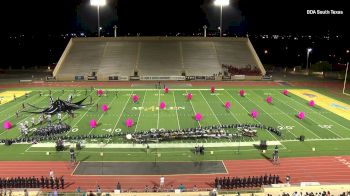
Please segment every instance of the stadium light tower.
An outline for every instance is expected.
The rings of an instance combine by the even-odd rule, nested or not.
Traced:
[[[311,51],[312,53],[312,48],[308,48],[307,51],[307,57],[306,68],[307,72],[309,68],[309,55]]]
[[[204,37],[206,37],[206,33],[207,27],[206,25],[203,26],[204,32]]]
[[[229,4],[229,0],[215,0],[214,5],[219,6],[220,6],[220,26],[219,30],[220,34],[220,37],[222,37],[222,14],[223,6],[228,6]]]
[[[90,2],[92,6],[96,6],[97,8],[97,17],[98,23],[97,27],[98,31],[98,37],[100,37],[100,32],[102,28],[100,26],[100,6],[102,6],[106,5],[106,0],[90,0]]]

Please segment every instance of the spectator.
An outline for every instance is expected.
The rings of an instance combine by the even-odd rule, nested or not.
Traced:
[[[175,190],[173,186],[174,185],[170,185],[169,193],[170,192],[174,192]]]
[[[163,188],[165,180],[164,176],[161,176],[160,179],[160,188]]]
[[[149,192],[149,186],[147,185],[145,185],[144,191],[147,192]]]
[[[49,177],[54,179],[54,173],[52,169],[50,169],[49,176]]]
[[[77,187],[76,192],[78,195],[79,195],[81,191],[80,187]]]
[[[178,188],[178,190],[179,188],[181,192],[184,192],[185,190],[185,186],[182,184],[180,184]]]
[[[291,177],[288,175],[286,177],[286,183],[289,184],[290,184]]]
[[[121,191],[121,184],[118,182],[116,186],[116,189]]]
[[[87,195],[90,196],[94,196],[94,193],[90,190],[89,194]]]
[[[215,187],[210,193],[209,195],[212,196],[217,196],[217,189]]]
[[[24,189],[24,196],[29,196],[27,189]]]
[[[101,196],[102,194],[101,189],[99,185],[97,185],[97,190],[96,188],[97,196]]]
[[[192,190],[193,192],[197,192],[198,190],[197,186],[195,184]]]

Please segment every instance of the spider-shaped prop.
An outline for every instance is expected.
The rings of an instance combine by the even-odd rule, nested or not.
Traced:
[[[44,114],[48,115],[49,114],[51,115],[59,113],[64,113],[72,114],[74,110],[86,107],[87,106],[92,104],[93,103],[87,104],[81,104],[88,98],[86,97],[78,102],[72,103],[72,96],[68,96],[70,97],[65,101],[58,98],[58,99],[54,101],[52,97],[50,97],[50,106],[46,108],[42,108],[26,103],[30,106],[36,109],[41,109],[41,111],[26,111],[24,112],[39,114]]]

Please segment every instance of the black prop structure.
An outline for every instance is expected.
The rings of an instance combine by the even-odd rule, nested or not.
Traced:
[[[28,105],[36,109],[41,109],[41,111],[25,111],[25,112],[38,114],[42,114],[51,115],[59,113],[65,113],[72,114],[74,110],[80,109],[92,104],[93,103],[87,104],[82,104],[87,98],[87,97],[77,102],[73,103],[71,102],[72,100],[72,96],[70,96],[67,101],[62,100],[58,98],[58,99],[54,101],[52,97],[50,97],[50,106],[46,108],[42,108],[29,104]]]

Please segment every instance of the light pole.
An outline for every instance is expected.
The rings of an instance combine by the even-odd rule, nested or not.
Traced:
[[[114,32],[114,37],[117,37],[117,28],[119,28],[115,25],[113,26]]]
[[[307,51],[307,57],[306,68],[307,72],[309,68],[309,55],[311,51],[312,53],[312,48],[308,48]]]
[[[206,37],[206,32],[207,26],[205,25],[203,26],[204,32],[204,37]]]
[[[220,37],[222,37],[222,14],[223,6],[228,6],[229,4],[229,0],[215,0],[214,4],[217,6],[220,6],[220,27],[219,29],[220,33]]]
[[[98,37],[100,37],[100,32],[102,28],[100,26],[100,6],[102,6],[106,5],[106,0],[90,0],[90,2],[92,6],[96,6],[97,8],[97,23],[98,23],[97,27],[98,33]]]

